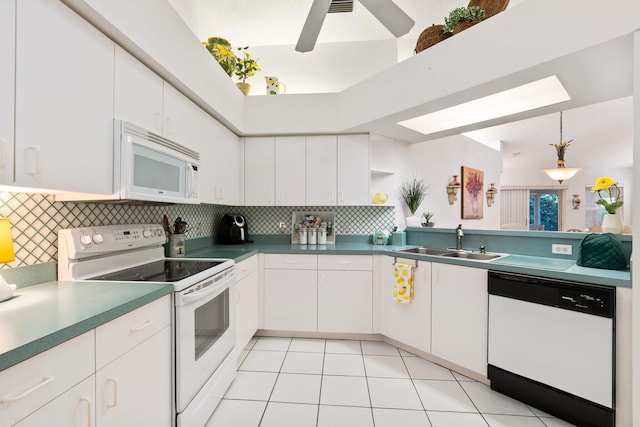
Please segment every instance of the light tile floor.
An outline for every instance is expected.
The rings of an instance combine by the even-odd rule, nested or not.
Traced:
[[[383,342],[367,341],[260,337],[252,340],[234,381],[209,421],[207,427],[454,427],[566,427],[572,425],[494,391],[487,386]]]

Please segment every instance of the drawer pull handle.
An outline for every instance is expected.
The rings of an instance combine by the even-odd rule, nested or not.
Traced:
[[[145,323],[138,327],[130,329],[131,332],[138,332],[152,325],[154,321],[152,320],[147,320]]]
[[[86,402],[87,406],[87,427],[91,427],[92,425],[91,418],[92,420],[91,414],[92,416],[92,403],[90,399],[82,397],[80,400],[82,402]]]
[[[344,265],[350,265],[354,262],[350,261],[340,261],[339,264]]]
[[[28,390],[16,396],[1,399],[0,402],[1,404],[14,402],[20,400],[24,398],[53,381],[55,377],[51,376],[49,377],[45,377],[40,383]]]
[[[112,382],[114,385],[113,399],[112,402],[107,402],[107,407],[113,407],[117,406],[118,402],[118,383],[116,379],[114,378],[109,378],[108,377],[107,382]]]

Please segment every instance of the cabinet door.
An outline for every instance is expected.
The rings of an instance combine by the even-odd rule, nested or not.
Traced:
[[[170,327],[167,326],[159,332],[96,372],[96,426],[107,427],[171,426],[171,386],[171,344]]]
[[[216,143],[215,161],[217,161],[218,169],[217,203],[224,205],[239,206],[243,204],[244,200],[243,188],[244,188],[243,168],[241,166],[243,162],[243,154],[242,145],[239,137],[234,134],[219,123],[216,123],[214,137]]]
[[[95,376],[92,375],[66,392],[33,413],[15,425],[17,427],[38,427],[54,425],[63,426],[67,426],[90,427],[95,425]]]
[[[257,255],[237,264],[238,276],[238,280],[236,286],[237,297],[236,302],[236,346],[235,349],[237,358],[258,329],[258,287],[257,264]]]
[[[117,45],[115,51],[115,80],[114,118],[131,122],[159,135],[162,135],[163,93],[163,80],[139,61]]]
[[[337,174],[338,194],[337,201],[338,205],[360,205],[362,206],[370,204],[370,159],[369,136],[365,134],[360,135],[342,135],[338,136],[337,150],[337,157],[338,163]]]
[[[0,0],[0,59],[0,95],[0,139],[0,185],[13,185],[13,167],[14,131],[14,101],[15,89],[14,85],[15,69],[15,1],[9,0]]]
[[[293,270],[265,269],[264,274],[264,328],[272,330],[299,331],[317,331],[317,270]]]
[[[372,271],[341,271],[319,270],[318,275],[318,332],[366,333],[371,334],[373,327],[372,306]]]
[[[306,206],[329,206],[336,205],[337,179],[337,136],[308,136],[306,139]]]
[[[274,206],[275,167],[275,141],[273,137],[253,137],[245,139],[245,205],[262,206]]]
[[[432,354],[486,376],[487,364],[487,333],[488,311],[487,270],[446,264],[433,263],[432,308]]]
[[[392,296],[394,279],[394,257],[383,257],[382,261],[383,274],[381,282],[381,322],[382,334],[403,343],[428,353],[431,349],[431,262],[420,261],[414,272],[414,297],[410,304],[398,304]],[[415,264],[416,260],[408,259],[396,259],[400,263]]]
[[[17,6],[15,140],[16,185],[30,187],[102,194],[111,194],[113,190],[114,43],[60,1],[40,0],[19,0]]]
[[[275,183],[276,197],[275,204],[279,206],[304,206],[306,200],[305,193],[306,189],[305,182],[305,155],[306,151],[305,142],[305,137],[293,136],[295,137],[277,137],[275,140]]]

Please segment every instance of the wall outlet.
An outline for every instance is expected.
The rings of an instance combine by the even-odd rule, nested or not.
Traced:
[[[553,244],[552,245],[552,253],[555,254],[571,255],[572,253],[572,247],[571,245]]]
[[[286,227],[286,222],[282,220],[280,220],[278,224],[279,229],[282,234],[285,230],[287,226]]]

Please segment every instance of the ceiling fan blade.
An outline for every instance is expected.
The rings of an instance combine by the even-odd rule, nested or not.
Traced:
[[[415,23],[404,11],[391,0],[359,0],[361,4],[381,22],[395,37],[399,37],[409,32]]]
[[[299,52],[307,52],[313,50],[324,20],[331,4],[331,0],[314,0],[304,25],[296,46],[295,50]]]

